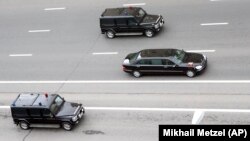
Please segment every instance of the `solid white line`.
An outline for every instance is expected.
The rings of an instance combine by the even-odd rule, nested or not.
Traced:
[[[131,6],[139,6],[146,5],[146,3],[135,3],[133,4],[123,4],[124,7]]]
[[[65,10],[67,8],[63,7],[58,7],[60,8],[47,8],[43,9],[46,11],[57,10]]]
[[[83,107],[87,110],[99,110],[116,111],[158,111],[175,112],[192,112],[196,111],[211,112],[218,112],[235,113],[250,113],[250,110],[242,109],[208,109],[190,108],[149,108],[131,107]],[[0,106],[0,109],[6,109],[10,108],[10,106]]]
[[[204,26],[208,26],[221,25],[228,25],[230,23],[225,22],[223,23],[203,23],[199,25]]]
[[[250,80],[158,80],[160,81],[154,80],[143,80],[139,81],[135,80],[128,81],[124,80],[72,80],[66,81],[61,80],[57,81],[0,81],[0,84],[64,84],[62,83],[69,84],[250,84]]]
[[[98,53],[91,53],[94,55],[111,55],[118,54],[118,52],[102,52]]]
[[[50,32],[52,30],[29,30],[28,32],[32,33],[41,32]]]
[[[194,114],[192,121],[192,124],[199,124],[202,119],[203,119],[204,115],[204,111],[202,111],[198,110],[200,111],[195,111]]]
[[[211,0],[209,1],[214,2],[220,1],[222,0]]]
[[[11,54],[8,56],[13,57],[29,57],[33,55],[31,54]]]
[[[11,107],[9,106],[0,106],[0,109],[9,109]]]
[[[206,52],[215,52],[217,50],[189,50],[185,52],[201,52],[199,53]]]

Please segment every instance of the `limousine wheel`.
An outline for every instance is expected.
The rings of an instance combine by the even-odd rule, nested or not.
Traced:
[[[142,74],[138,71],[133,71],[133,76],[137,78],[139,78],[141,75]]]
[[[29,128],[29,124],[25,121],[20,121],[19,124],[20,128],[24,130],[30,129]]]
[[[186,73],[187,76],[190,77],[194,77],[195,76],[195,72],[191,70],[188,70]]]
[[[148,30],[145,30],[145,35],[150,38],[154,36],[154,32],[150,29],[146,29]]]
[[[72,128],[72,124],[71,124],[68,122],[63,122],[62,124],[62,128],[65,130],[70,131]]]
[[[115,33],[113,31],[109,30],[106,32],[106,36],[111,39],[115,37]]]

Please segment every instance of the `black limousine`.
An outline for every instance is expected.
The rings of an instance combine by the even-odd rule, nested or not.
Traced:
[[[144,74],[150,74],[155,73],[157,74],[162,73],[185,74],[189,77],[193,77],[199,72],[200,72],[206,68],[207,62],[207,58],[204,54],[185,52],[184,50],[174,49],[146,49],[138,52],[127,55],[123,63],[123,71],[130,73],[135,77],[139,77]]]

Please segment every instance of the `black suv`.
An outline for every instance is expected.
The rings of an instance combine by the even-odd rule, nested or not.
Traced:
[[[21,128],[26,130],[30,128],[31,127],[61,127],[66,130],[70,130],[72,129],[74,125],[78,123],[82,117],[85,111],[82,105],[82,104],[66,102],[64,99],[57,94],[53,94],[47,95],[49,94],[27,93],[22,93],[24,94],[19,94],[17,98],[16,98],[11,106],[11,113],[15,124],[20,126]]]
[[[114,38],[116,34],[117,35],[134,35],[139,33],[140,34],[144,33],[147,37],[153,37],[156,32],[160,31],[160,30],[164,23],[163,17],[160,15],[151,15],[146,13],[142,8],[138,7],[123,7],[121,8],[109,8],[105,10],[102,14],[100,18],[100,25],[102,34],[104,34],[105,33],[108,38]]]
[[[206,68],[207,62],[207,58],[204,54],[185,52],[184,50],[172,49],[147,49],[134,53],[129,54],[125,59],[123,63],[123,71],[130,73],[135,77],[139,77],[143,74],[162,73],[180,73],[185,74],[189,77],[194,77],[197,73],[202,71]]]

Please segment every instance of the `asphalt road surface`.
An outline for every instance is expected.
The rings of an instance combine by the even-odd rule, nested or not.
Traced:
[[[89,1],[69,0],[55,0],[51,1],[45,0],[17,0],[13,1],[5,0],[0,0],[0,102],[1,106],[10,105],[13,99],[21,92],[39,92],[60,93],[67,99],[81,102],[87,107],[118,107],[114,110],[88,109],[83,121],[71,132],[55,129],[35,129],[28,131],[23,131],[13,125],[8,108],[0,108],[0,135],[1,139],[14,141],[29,140],[71,140],[75,139],[82,140],[150,140],[158,140],[158,124],[191,124],[196,110],[190,112],[186,109],[205,109],[205,114],[199,124],[249,124],[249,113],[244,111],[249,109],[250,75],[250,51],[249,0],[220,0],[216,1],[204,0],[144,0],[140,1],[124,0],[95,0]],[[205,72],[198,76],[190,79],[185,76],[165,75],[157,76],[144,76],[138,79],[122,71],[122,63],[125,56],[129,53],[135,52],[147,48],[175,48],[204,53],[208,58],[208,66]],[[127,36],[108,39],[100,33],[99,17],[106,7],[120,7],[124,4],[134,4],[139,2],[148,13],[163,15],[165,22],[164,28],[153,38],[147,38],[143,36]],[[223,109],[219,112],[207,112],[206,109]],[[150,108],[141,111],[132,108]],[[156,107],[164,111],[151,110]],[[181,108],[172,111],[167,108]],[[225,113],[225,109],[231,109],[231,111]],[[132,109],[121,110],[128,107]]]

